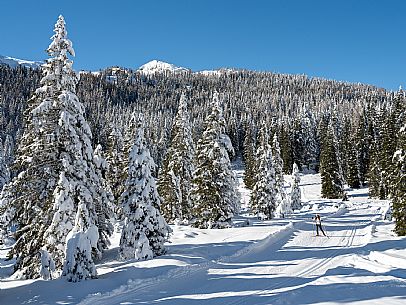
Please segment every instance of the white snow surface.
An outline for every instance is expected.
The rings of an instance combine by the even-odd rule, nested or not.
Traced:
[[[187,72],[191,70],[185,68],[176,66],[172,64],[157,60],[153,60],[141,66],[138,70],[140,72],[145,75],[150,75],[166,73],[166,72],[173,73],[178,73]]]
[[[172,226],[173,232],[166,255],[146,261],[127,260],[123,261],[118,260],[119,232],[113,236],[111,247],[97,264],[98,279],[84,281],[80,283],[70,283],[63,279],[49,281],[39,280],[13,280],[10,276],[12,262],[4,260],[8,247],[0,245],[0,304],[19,304],[161,304],[176,305],[219,304],[223,305],[242,304],[246,305],[277,304],[406,304],[406,238],[396,237],[393,233],[394,223],[382,219],[382,211],[387,208],[388,202],[368,199],[368,189],[348,190],[349,201],[344,203],[339,200],[320,199],[320,175],[302,175],[300,184],[302,192],[303,208],[288,219],[275,219],[268,221],[260,221],[248,213],[249,191],[243,185],[243,171],[238,163],[234,169],[239,180],[242,197],[242,214],[234,219],[236,227],[225,229],[198,229],[187,226]],[[316,237],[311,219],[315,213],[319,213],[328,237]],[[285,189],[289,194],[291,177],[285,175]]]
[[[40,68],[43,63],[44,62],[36,61],[32,61],[14,58],[13,57],[5,56],[0,55],[0,64],[4,64],[14,68],[20,65],[28,68],[32,68],[35,69]]]

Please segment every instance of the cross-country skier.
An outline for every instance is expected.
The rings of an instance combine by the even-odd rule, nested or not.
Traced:
[[[321,219],[319,214],[316,214],[314,218],[315,223],[316,227],[316,232],[317,232],[316,236],[319,236],[319,228],[325,237],[326,235],[322,227],[321,223]]]

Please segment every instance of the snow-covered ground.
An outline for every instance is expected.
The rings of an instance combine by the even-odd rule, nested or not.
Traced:
[[[305,206],[291,218],[260,221],[246,213],[250,194],[242,185],[243,171],[237,167],[236,173],[241,185],[243,214],[236,219],[237,227],[223,230],[202,230],[184,226],[173,226],[174,233],[168,246],[168,253],[164,256],[148,261],[117,261],[118,233],[113,237],[112,246],[98,265],[98,279],[75,283],[70,283],[60,279],[51,281],[35,280],[17,281],[9,277],[11,263],[4,260],[6,249],[0,250],[0,304],[166,304],[170,305],[187,304],[380,304],[406,304],[406,239],[397,237],[392,232],[394,223],[381,219],[388,203],[384,201],[368,200],[367,189],[349,190],[349,200],[344,206],[340,200],[327,200],[320,198],[320,175],[304,175],[301,182],[302,196]],[[311,218],[316,212],[321,214],[328,237],[316,237]],[[291,178],[286,176],[287,187]]]

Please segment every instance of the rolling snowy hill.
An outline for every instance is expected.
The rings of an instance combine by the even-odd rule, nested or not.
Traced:
[[[397,237],[392,233],[393,223],[382,218],[389,202],[368,199],[367,189],[349,190],[349,201],[344,204],[339,200],[328,200],[320,198],[320,175],[303,175],[301,184],[304,207],[291,218],[262,221],[244,213],[235,219],[236,227],[222,230],[195,229],[188,226],[172,226],[174,233],[168,246],[169,252],[165,255],[148,261],[117,261],[119,233],[115,234],[111,247],[98,265],[98,279],[74,284],[59,279],[51,281],[35,280],[16,281],[9,277],[11,263],[4,260],[7,248],[0,251],[0,296],[1,304],[138,304],[198,305],[205,304],[242,304],[246,305],[275,304],[404,304],[406,297],[406,239]],[[320,213],[329,237],[315,237],[311,217],[316,213]],[[236,169],[245,210],[249,201],[249,191],[245,189],[242,180],[243,170]],[[286,176],[287,186],[292,177]]]
[[[8,65],[12,67],[16,67],[20,65],[25,67],[30,68],[36,69],[40,67],[43,63],[39,61],[32,61],[19,59],[7,56],[4,56],[0,55],[0,64],[3,64]]]

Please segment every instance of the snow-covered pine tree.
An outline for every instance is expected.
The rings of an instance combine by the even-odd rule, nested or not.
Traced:
[[[383,182],[382,176],[382,172],[380,162],[380,147],[379,138],[376,134],[371,142],[370,153],[370,159],[369,166],[367,174],[368,185],[369,189],[369,197],[379,198],[381,191]]]
[[[382,200],[387,199],[390,193],[391,184],[396,172],[395,165],[392,161],[394,152],[396,151],[396,140],[397,134],[395,131],[395,124],[393,114],[393,112],[384,105],[379,106],[374,123],[373,138],[371,143],[370,160],[370,165],[368,171],[368,179],[369,193],[371,197],[376,197]]]
[[[110,244],[109,238],[112,234],[114,229],[112,222],[114,218],[114,212],[115,208],[114,203],[114,198],[111,187],[107,179],[107,174],[109,169],[108,164],[104,156],[102,145],[98,144],[95,149],[93,159],[95,166],[96,176],[98,179],[97,187],[96,190],[99,195],[100,200],[96,201],[97,225],[99,232],[98,248],[100,253],[104,250],[107,249]]]
[[[64,210],[65,202],[74,203],[74,213],[69,217],[72,224],[80,205],[85,214],[84,225],[76,225],[72,230],[77,234],[87,235],[92,226],[100,226],[98,230],[103,238],[99,244],[100,248],[95,247],[92,239],[93,252],[100,254],[107,246],[105,240],[112,232],[112,228],[107,223],[106,218],[111,215],[105,200],[108,196],[104,187],[102,173],[97,170],[93,149],[91,145],[92,135],[90,128],[84,116],[84,107],[76,95],[75,88],[78,80],[75,73],[72,69],[72,61],[68,59],[67,53],[74,55],[71,42],[67,38],[64,19],[60,15],[55,28],[55,34],[49,49],[50,55],[55,56],[48,61],[49,67],[45,67],[46,75],[43,80],[45,85],[53,82],[62,69],[64,73],[61,78],[60,94],[53,103],[57,121],[55,143],[61,164],[59,168],[64,174],[66,181],[63,190],[64,201],[58,200],[59,195],[55,196],[53,211],[55,213],[60,210]],[[50,227],[46,232],[44,242],[53,257],[54,238],[57,231],[50,228],[58,227],[60,219],[53,217]],[[55,238],[59,244],[63,244],[65,235],[61,234]],[[54,258],[58,268],[60,259]],[[96,215],[96,210],[101,213]],[[66,222],[67,218],[61,221]]]
[[[359,176],[360,186],[363,186],[365,182],[370,158],[370,153],[371,139],[368,133],[368,125],[371,123],[368,123],[365,109],[363,109],[362,114],[359,116],[356,128],[355,135],[355,141],[354,145],[357,152],[358,165],[359,169],[358,168]]]
[[[284,118],[280,127],[279,133],[280,135],[280,140],[281,156],[284,165],[283,172],[288,173],[292,167],[294,162],[293,161],[292,141],[291,136],[291,128],[289,123],[289,119],[285,118]]]
[[[165,159],[163,163],[163,167],[160,173],[158,183],[158,191],[162,198],[161,210],[167,222],[183,222],[187,223],[190,219],[192,206],[190,196],[191,185],[194,168],[194,145],[192,137],[192,133],[187,105],[187,100],[184,92],[180,99],[177,116],[176,115],[172,131],[172,139]]]
[[[293,212],[292,210],[290,201],[286,194],[284,187],[283,163],[281,156],[279,143],[278,138],[276,132],[273,137],[272,148],[273,157],[275,172],[275,185],[277,192],[277,205],[275,213],[275,217],[285,217]]]
[[[0,139],[0,193],[4,185],[8,183],[10,179],[10,172],[8,168],[8,166],[6,162],[6,152],[5,152],[1,138]]]
[[[41,263],[40,274],[43,279],[46,280],[52,279],[52,274],[55,270],[55,263],[53,259],[50,255],[47,250],[43,248],[44,249],[40,249]]]
[[[314,114],[310,111],[307,103],[303,103],[301,111],[300,116],[294,123],[294,151],[293,151],[295,160],[300,167],[304,166],[310,170],[310,166],[316,162],[318,150],[318,146],[316,142],[316,125],[314,117]],[[288,169],[292,168],[292,164]]]
[[[20,141],[17,153],[17,158],[13,167],[20,173],[16,176],[6,189],[2,196],[8,202],[8,210],[12,211],[10,221],[19,225],[15,236],[17,240],[9,256],[17,256],[15,268],[19,277],[34,278],[40,276],[39,250],[45,248],[54,259],[57,268],[61,268],[61,255],[60,246],[64,244],[67,230],[71,227],[79,203],[86,205],[90,218],[97,216],[94,211],[100,197],[99,179],[95,172],[91,142],[92,136],[89,126],[84,117],[84,108],[76,95],[75,90],[78,79],[72,68],[72,61],[68,58],[68,54],[75,56],[71,42],[67,37],[64,18],[59,16],[50,45],[47,50],[50,57],[43,66],[43,76],[40,86],[28,103],[28,108],[25,118],[26,127]],[[94,224],[98,221],[94,217]]]
[[[292,177],[293,183],[292,183],[290,199],[291,199],[291,206],[292,210],[300,210],[302,207],[301,196],[301,192],[299,184],[300,184],[300,175],[298,167],[296,163],[293,164]]]
[[[256,156],[257,160],[255,183],[253,187],[252,194],[250,200],[251,213],[257,215],[257,217],[265,219],[272,219],[277,205],[277,197],[276,181],[273,157],[272,156],[272,149],[268,142],[267,132],[265,126],[263,125],[260,131],[260,141]]]
[[[69,233],[66,238],[65,260],[64,261],[62,276],[71,282],[77,282],[83,280],[94,278],[98,275],[96,269],[93,259],[93,255],[94,249],[97,249],[97,244],[99,237],[99,231],[94,221],[96,218],[96,214],[93,207],[88,205],[91,201],[88,199],[93,195],[84,187],[80,187],[76,190],[79,194],[79,202],[73,229]]]
[[[219,111],[219,115],[218,119],[220,131],[220,145],[224,148],[228,155],[228,162],[224,160],[225,164],[228,174],[225,176],[226,184],[231,186],[227,192],[226,192],[231,204],[233,210],[233,214],[237,214],[240,212],[241,204],[241,196],[238,190],[238,183],[237,178],[235,174],[231,168],[231,160],[235,158],[236,154],[231,140],[229,136],[226,132],[226,126],[227,126],[223,111],[223,106],[224,102],[221,100],[219,95],[216,90],[213,95],[213,100],[218,106]]]
[[[390,195],[392,187],[392,184],[396,175],[397,168],[393,162],[393,155],[396,150],[396,145],[397,137],[399,130],[396,130],[396,121],[395,114],[393,109],[386,109],[386,111],[382,113],[383,117],[382,119],[382,123],[380,130],[380,155],[379,157],[380,167],[382,171],[382,185],[380,193],[380,199],[387,199]]]
[[[341,176],[339,169],[337,153],[336,152],[337,146],[335,142],[334,129],[331,120],[330,121],[327,128],[326,134],[324,137],[321,148],[320,164],[321,172],[322,187],[321,191],[322,197],[327,198],[343,198],[343,186]]]
[[[150,155],[144,135],[144,125],[142,113],[137,116],[133,116],[132,120],[136,121],[137,126],[134,142],[128,156],[128,175],[125,185],[125,189],[120,199],[125,219],[120,241],[120,257],[123,259],[130,259],[134,258],[139,260],[152,258],[161,255],[165,252],[164,244],[171,230],[162,216],[160,212],[160,199],[157,190],[155,180],[152,176],[152,172],[155,165],[154,161]]]
[[[47,246],[45,246],[41,249],[42,253],[46,253],[46,255],[51,257],[54,262],[54,271],[61,271],[63,266],[63,261],[65,257],[65,247],[66,237],[73,228],[76,211],[76,207],[72,197],[74,187],[68,180],[65,175],[65,171],[61,171],[57,185],[54,191],[53,215],[51,224],[45,232],[45,237]]]
[[[393,214],[396,223],[395,228],[395,232],[400,236],[406,236],[406,99],[404,90],[399,90],[397,98],[402,101],[403,109],[398,116],[398,123],[401,127],[399,131],[398,139],[397,144],[397,149],[393,157],[393,161],[396,166],[397,171],[394,180],[392,191],[393,203],[392,201],[393,209]],[[403,126],[401,125],[403,121]]]
[[[110,132],[107,140],[108,146],[106,159],[108,163],[107,180],[112,189],[113,194],[114,198],[115,209],[117,210],[119,203],[119,199],[121,195],[124,190],[124,186],[126,178],[125,171],[125,159],[124,154],[125,150],[124,145],[124,139],[121,131],[118,126],[112,125],[114,126],[110,126],[111,131]]]
[[[356,138],[356,133],[351,132],[347,135],[348,139],[348,144],[346,150],[346,157],[347,163],[346,167],[347,179],[346,178],[348,185],[352,188],[360,188],[361,184],[360,162],[362,151],[358,150]]]
[[[247,125],[245,131],[243,146],[244,146],[243,154],[245,166],[244,179],[245,186],[250,189],[252,189],[255,182],[255,168],[256,163],[255,156],[256,154],[255,149],[255,145],[254,141],[255,137],[253,133],[253,127]]]
[[[191,197],[194,203],[193,212],[194,219],[192,225],[201,228],[224,228],[232,225],[232,216],[239,204],[239,196],[237,192],[235,176],[232,171],[228,153],[224,144],[224,139],[222,127],[222,111],[217,91],[213,94],[212,109],[205,121],[205,129],[197,145],[197,149],[195,167]]]
[[[52,209],[54,198],[54,190],[57,185],[61,165],[57,140],[58,133],[56,129],[59,118],[58,100],[63,89],[73,89],[75,76],[70,69],[71,63],[66,63],[68,51],[73,54],[70,41],[60,37],[61,28],[58,20],[52,42],[47,51],[52,58],[44,65],[41,83],[42,87],[36,90],[32,98],[28,101],[27,110],[25,114],[25,128],[18,147],[16,160],[13,166],[19,174],[12,181],[2,194],[3,200],[7,200],[8,208],[12,216],[8,221],[18,224],[18,229],[15,235],[16,242],[9,254],[10,257],[14,256],[18,258],[14,267],[18,277],[34,278],[39,276],[39,265],[38,254],[44,243],[44,234],[52,219]],[[57,41],[62,41],[64,52],[56,51]]]

